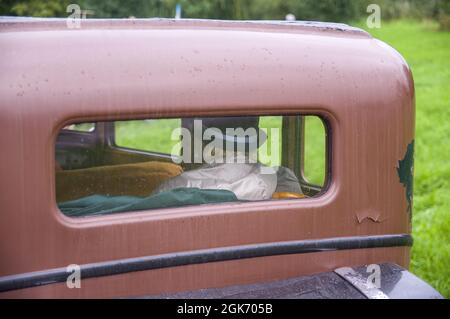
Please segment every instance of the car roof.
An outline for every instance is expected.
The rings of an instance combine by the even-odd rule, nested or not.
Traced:
[[[392,48],[359,29],[340,24],[312,22],[259,21],[234,21],[182,19],[83,19],[79,29],[68,28],[66,18],[20,18],[2,17],[0,21],[0,65],[2,72],[0,79],[0,107],[10,111],[27,110],[32,117],[34,113],[58,114],[65,117],[76,111],[78,115],[105,114],[104,119],[117,114],[138,117],[151,113],[162,117],[185,113],[201,115],[216,108],[226,113],[261,114],[281,105],[291,108],[307,105],[324,108],[329,106],[342,111],[354,103],[362,113],[366,107],[392,108],[392,101],[400,97],[408,99],[414,93],[409,69],[403,58]],[[80,102],[84,105],[80,113]]]
[[[370,34],[360,28],[352,27],[346,24],[338,23],[311,21],[294,21],[272,20],[224,20],[202,19],[185,19],[153,18],[139,19],[135,18],[121,19],[82,19],[82,29],[125,29],[160,28],[195,28],[200,29],[209,28],[213,28],[270,32],[300,33],[305,32],[312,33],[316,32],[321,33],[350,36],[370,37]],[[20,17],[0,16],[0,31],[16,31],[56,29],[66,29],[68,18],[50,18]]]

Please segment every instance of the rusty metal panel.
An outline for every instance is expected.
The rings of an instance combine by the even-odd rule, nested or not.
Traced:
[[[0,24],[0,115],[2,159],[0,187],[0,277],[61,267],[74,263],[82,264],[184,251],[251,244],[338,237],[410,233],[409,204],[396,168],[414,137],[414,89],[410,70],[401,56],[394,50],[363,32],[333,28],[282,26],[246,23],[153,21],[94,22],[78,30],[67,30],[62,23]],[[68,122],[190,116],[294,114],[317,114],[327,121],[331,134],[331,182],[326,192],[317,198],[298,200],[178,208],[75,220],[63,216],[56,208],[54,182],[54,145],[57,132]],[[266,261],[249,260],[140,272],[86,280],[89,292],[69,291],[61,284],[25,289],[13,294],[28,296],[104,296],[133,295],[253,282],[331,270],[340,266],[389,261],[408,267],[409,247],[314,253],[316,257],[282,256],[262,258]]]

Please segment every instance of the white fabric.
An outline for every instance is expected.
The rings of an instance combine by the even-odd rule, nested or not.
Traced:
[[[154,192],[154,194],[180,187],[194,187],[202,189],[220,189],[232,191],[239,200],[261,200],[270,199],[275,191],[277,186],[277,174],[261,174],[261,164],[223,163],[225,164],[205,165],[198,169],[187,171],[162,183]]]

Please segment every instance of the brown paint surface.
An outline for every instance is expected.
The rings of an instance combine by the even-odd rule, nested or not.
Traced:
[[[80,264],[198,249],[256,243],[347,236],[409,233],[411,228],[407,212],[407,202],[395,168],[414,136],[414,91],[410,70],[399,54],[393,49],[363,33],[344,31],[318,31],[313,28],[276,28],[259,25],[228,27],[208,22],[187,27],[176,22],[141,24],[137,26],[96,27],[94,23],[78,30],[41,26],[10,26],[0,24],[0,109],[0,144],[2,152],[0,171],[0,276]],[[54,142],[58,130],[70,121],[85,121],[202,115],[297,114],[319,114],[328,122],[332,137],[332,178],[327,192],[318,198],[239,204],[226,204],[158,210],[70,220],[60,213],[55,205],[55,180]],[[98,297],[135,295],[269,280],[328,270],[340,266],[390,260],[407,267],[409,248],[392,248],[261,258],[142,272],[86,280],[85,287],[78,292],[67,292],[62,284],[27,289],[7,294],[33,297],[54,296]],[[357,216],[369,212],[379,212],[380,223],[367,220],[359,224]]]

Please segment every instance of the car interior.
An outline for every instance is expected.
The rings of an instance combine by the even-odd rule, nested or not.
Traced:
[[[114,197],[121,196],[137,197],[141,198],[151,195],[161,184],[186,172],[201,168],[204,163],[174,163],[171,154],[162,152],[126,147],[117,145],[115,131],[120,121],[74,124],[68,125],[61,129],[57,137],[55,147],[55,169],[56,201],[61,209],[67,203],[76,205],[68,205],[72,208],[80,206],[79,202],[70,203],[91,196],[105,196],[100,199],[108,202],[108,208]],[[321,185],[316,185],[307,181],[303,174],[304,148],[304,136],[305,116],[297,115],[293,116],[280,116],[282,137],[281,142],[281,160],[279,165],[286,168],[295,173],[302,194],[287,192],[277,192],[272,195],[272,200],[287,199],[294,199],[317,196],[324,187],[325,182]],[[242,117],[200,118],[214,128],[226,125],[232,125],[236,128],[258,126],[259,117]],[[180,121],[182,127],[193,133],[193,118],[185,118]],[[198,198],[194,199],[195,204],[200,204],[219,201],[210,196],[206,199],[202,197],[199,203]],[[137,205],[119,210],[119,212],[130,209],[134,209]],[[176,196],[186,196],[185,192]],[[184,204],[192,205],[189,200]],[[89,212],[96,211],[90,208]],[[192,142],[190,147],[195,147]]]

